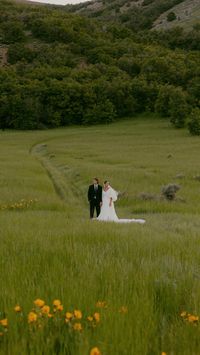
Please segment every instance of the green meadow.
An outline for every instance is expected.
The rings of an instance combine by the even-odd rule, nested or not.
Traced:
[[[44,131],[19,132],[9,131],[0,132],[0,295],[0,319],[8,319],[8,327],[0,327],[0,354],[31,355],[52,354],[89,355],[92,348],[97,347],[102,355],[158,355],[165,351],[167,355],[200,355],[200,324],[181,317],[180,312],[185,311],[196,316],[200,316],[200,163],[199,155],[200,141],[199,137],[191,137],[185,129],[174,130],[167,121],[147,115],[142,117],[106,125],[91,127],[73,127]],[[89,220],[89,210],[87,200],[87,188],[95,175],[102,181],[107,178],[121,196],[115,205],[119,218],[146,218],[146,225],[105,223]],[[27,317],[33,306],[33,301],[39,297],[51,306],[54,299],[60,299],[65,309],[51,318],[28,324]],[[82,310],[83,317],[80,321],[83,330],[75,330],[65,320],[65,311]],[[161,197],[161,187],[170,183],[181,185],[176,200],[170,202]],[[92,326],[86,318],[96,312],[100,313],[100,321]],[[106,301],[106,308],[97,308],[97,301]],[[15,305],[20,305],[23,311],[17,315],[14,310]]]

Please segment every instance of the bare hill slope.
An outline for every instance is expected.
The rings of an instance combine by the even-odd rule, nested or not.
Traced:
[[[156,29],[169,29],[175,26],[180,26],[185,28],[186,29],[192,29],[193,25],[197,24],[195,23],[200,23],[200,1],[198,0],[185,0],[184,2],[179,4],[175,6],[158,17],[158,18],[154,23],[153,28]],[[170,12],[174,13],[176,17],[173,21],[168,21],[167,19]]]
[[[114,21],[118,21],[128,25],[134,29],[155,28],[157,29],[162,28],[171,28],[174,26],[180,25],[191,30],[193,24],[200,22],[200,0],[124,0],[115,0],[111,1],[105,0],[93,0],[73,6],[71,5],[66,6],[67,10],[88,16],[103,19]],[[173,12],[175,13],[175,20],[171,21],[167,20],[168,13]]]

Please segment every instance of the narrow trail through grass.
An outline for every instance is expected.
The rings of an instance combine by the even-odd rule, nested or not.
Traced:
[[[48,151],[48,143],[50,143],[50,139],[49,141],[33,145],[29,153],[36,158],[41,165],[51,182],[54,188],[55,192],[61,201],[65,204],[66,208],[70,206],[73,211],[71,215],[70,210],[69,213],[73,219],[76,216],[81,216],[82,212],[85,208],[83,201],[83,199],[79,199],[81,192],[78,186],[74,183],[73,178],[70,173],[66,174],[65,168],[66,166],[61,163],[58,167],[54,162],[55,154]],[[72,170],[69,167],[68,165],[68,170]],[[51,139],[54,140],[54,138]]]
[[[47,144],[43,143],[44,144],[38,144],[32,148],[31,153],[31,154],[37,158],[46,172],[52,183],[56,192],[62,201],[69,202],[71,197],[72,191],[70,187],[70,182],[65,179],[65,181],[62,172],[53,165],[51,158],[52,158],[52,154],[49,154],[47,148]]]

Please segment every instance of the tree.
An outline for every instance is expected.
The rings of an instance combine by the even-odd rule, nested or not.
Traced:
[[[136,112],[144,112],[145,110],[149,111],[153,111],[154,109],[155,102],[157,97],[158,87],[157,83],[153,81],[150,83],[147,82],[144,77],[137,77],[132,80],[132,96],[136,103]]]
[[[22,42],[25,40],[25,36],[23,28],[23,24],[19,21],[17,20],[14,20],[5,22],[4,23],[2,27],[3,27],[3,41],[8,44],[14,43],[17,42]]]
[[[8,61],[10,64],[14,64],[18,62],[19,61],[23,61],[32,62],[36,56],[36,52],[32,49],[25,45],[21,43],[16,43],[11,45],[10,44],[8,51]]]
[[[182,88],[177,87],[174,91],[174,95],[170,97],[169,104],[169,110],[170,120],[173,125],[177,128],[181,128],[184,127],[186,118],[189,111],[189,108],[187,102],[187,97],[186,93],[182,90]]]
[[[188,124],[188,128],[191,135],[195,136],[195,135],[199,136],[200,134],[200,109],[198,108],[194,108],[191,112],[189,117]]]
[[[131,55],[131,57],[127,56],[123,56],[118,60],[118,64],[120,69],[126,72],[131,76],[133,77],[137,76],[140,72],[140,67],[139,60],[134,59]]]
[[[157,99],[155,103],[155,111],[161,115],[163,117],[169,117],[169,105],[170,97],[173,96],[175,88],[176,87],[174,87],[170,85],[163,85],[165,86],[160,86]]]
[[[102,124],[114,122],[116,115],[115,109],[112,103],[107,99],[104,100],[98,101],[90,108],[84,113],[83,119],[83,123],[86,124],[96,124],[100,123]]]
[[[171,85],[166,85],[160,87],[157,99],[155,105],[155,111],[157,112],[164,117],[170,117],[171,122],[176,128],[180,128],[184,126],[186,117],[188,113],[189,109],[187,101],[187,95],[183,90],[181,87],[175,87]]]

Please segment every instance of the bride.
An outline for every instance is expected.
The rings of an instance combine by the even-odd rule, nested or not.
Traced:
[[[108,181],[104,181],[104,185],[102,197],[102,204],[101,211],[97,219],[97,220],[102,221],[111,221],[119,223],[132,223],[130,222],[139,223],[145,223],[145,219],[119,219],[116,214],[115,210],[114,203],[117,199],[118,195],[116,191],[111,187],[109,182]]]

